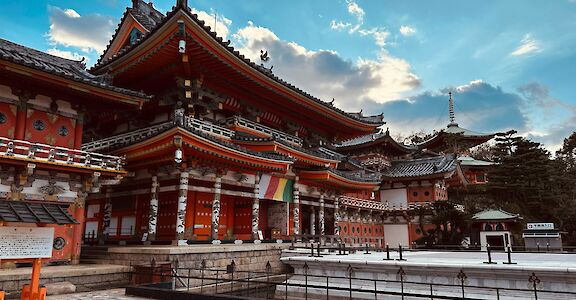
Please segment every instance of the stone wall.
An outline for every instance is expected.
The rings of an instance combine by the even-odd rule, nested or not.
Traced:
[[[93,265],[68,265],[66,266],[51,266],[42,268],[40,283],[45,284],[67,281],[75,285],[78,292],[101,289],[124,286],[130,283],[132,268],[127,266]],[[23,285],[30,283],[31,268],[16,268],[14,269],[6,269],[0,270],[0,290],[6,291],[8,295],[8,299],[13,299],[19,295]],[[51,290],[48,290],[49,295]]]
[[[281,251],[288,248],[289,244],[283,244],[247,244],[237,245],[233,244],[219,245],[199,245],[175,247],[169,246],[149,246],[127,247],[110,247],[106,255],[105,260],[100,261],[104,263],[133,266],[136,265],[149,264],[153,258],[156,263],[167,262],[173,262],[178,260],[179,268],[200,268],[202,260],[205,260],[207,268],[224,268],[234,260],[237,271],[249,271],[253,272],[266,270],[266,264],[270,262],[273,273],[280,273],[285,271],[288,267],[280,262]]]

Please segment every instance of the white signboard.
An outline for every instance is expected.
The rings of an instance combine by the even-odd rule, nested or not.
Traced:
[[[554,230],[554,223],[527,223],[527,229],[532,230]]]
[[[54,235],[54,228],[46,227],[0,227],[0,259],[13,259],[36,258],[50,258],[52,255],[52,251]]]

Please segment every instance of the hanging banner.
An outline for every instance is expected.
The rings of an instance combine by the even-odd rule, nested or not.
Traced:
[[[266,199],[285,202],[292,202],[293,195],[294,181],[289,179],[273,176],[266,174],[262,174],[259,185],[259,192],[258,199]]]

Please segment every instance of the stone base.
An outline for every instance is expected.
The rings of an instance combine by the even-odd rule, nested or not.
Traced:
[[[175,240],[173,241],[172,242],[172,246],[187,246],[188,244],[187,245],[187,240]]]

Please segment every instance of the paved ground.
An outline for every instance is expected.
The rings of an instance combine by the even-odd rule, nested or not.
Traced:
[[[488,259],[486,252],[440,251],[403,251],[403,257],[407,262],[437,265],[483,266]],[[576,268],[576,253],[517,253],[511,252],[512,262],[518,263],[514,265],[510,267],[531,267],[568,268]],[[373,252],[369,255],[363,254],[362,250],[356,253],[348,255],[326,255],[319,259],[328,261],[333,260],[354,260],[370,262],[373,261],[382,261],[386,256],[386,252]],[[492,252],[492,260],[500,265],[507,260],[507,254],[503,252]],[[391,249],[390,256],[392,259],[396,259],[400,256],[397,251]],[[310,250],[301,249],[296,251],[309,256]],[[282,256],[288,258],[293,251],[286,251]]]
[[[122,287],[122,289],[115,289],[98,291],[82,293],[69,294],[65,295],[49,296],[48,295],[47,300],[72,300],[91,299],[95,299],[110,300],[108,299],[129,300],[146,299],[148,298],[143,298],[125,295],[125,291]]]

